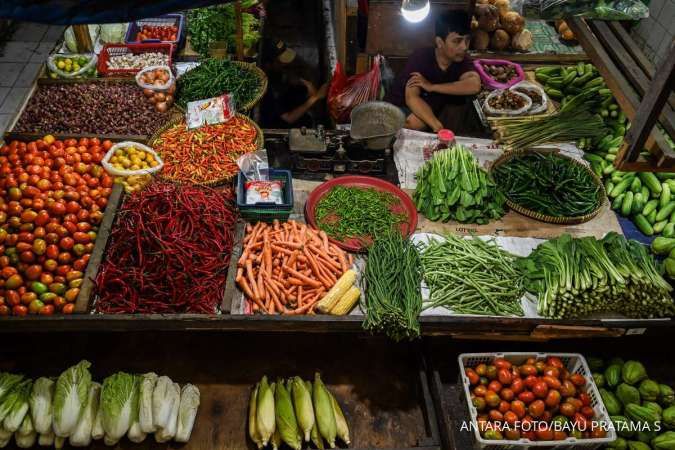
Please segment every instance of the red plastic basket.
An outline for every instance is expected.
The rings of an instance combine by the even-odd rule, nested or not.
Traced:
[[[173,44],[167,43],[137,43],[135,44],[108,44],[104,45],[99,55],[98,60],[97,69],[100,74],[104,76],[132,76],[143,69],[108,69],[107,64],[111,56],[119,56],[131,53],[133,54],[150,53],[163,53],[168,55],[168,66],[172,65]]]
[[[410,236],[415,230],[417,226],[418,216],[415,206],[410,197],[403,191],[396,186],[386,181],[376,178],[368,176],[352,175],[347,175],[330,180],[320,185],[311,192],[305,203],[305,217],[307,222],[314,228],[318,228],[315,215],[316,207],[321,198],[325,195],[335,186],[340,185],[350,187],[370,188],[391,193],[400,199],[401,203],[392,208],[392,211],[396,213],[406,213],[408,220],[400,225],[400,231],[405,236]],[[350,239],[343,241],[339,241],[329,237],[329,240],[341,248],[351,252],[362,252],[366,250],[362,242],[357,239]]]

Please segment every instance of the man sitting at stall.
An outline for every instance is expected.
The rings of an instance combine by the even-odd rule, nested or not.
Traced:
[[[478,73],[474,70],[472,62],[467,53],[470,36],[470,17],[465,11],[448,11],[438,17],[435,27],[435,47],[417,49],[409,58],[403,72],[396,78],[393,87],[387,95],[385,100],[399,107],[406,116],[405,128],[420,130],[430,129],[435,132],[444,127],[439,117],[446,105],[466,105],[467,96],[477,95],[481,88],[481,82]]]

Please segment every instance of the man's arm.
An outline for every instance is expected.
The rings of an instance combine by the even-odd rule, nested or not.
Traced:
[[[405,93],[405,101],[407,106],[415,116],[425,123],[435,132],[443,128],[442,124],[438,118],[434,114],[432,109],[427,102],[422,99],[420,95],[421,91],[420,87],[410,85],[410,83],[406,86]]]
[[[470,71],[461,75],[458,81],[449,83],[437,84],[432,84],[429,92],[433,92],[448,95],[474,95],[480,92],[481,88],[481,82],[480,77],[476,71]]]
[[[308,98],[304,103],[293,109],[284,113],[280,116],[283,121],[291,125],[298,121],[303,115],[313,107],[316,102],[324,98],[325,98],[327,90],[327,84],[322,85],[318,91],[308,82],[308,91],[310,94]]]

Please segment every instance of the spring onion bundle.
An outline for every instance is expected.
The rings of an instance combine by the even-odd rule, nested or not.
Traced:
[[[365,330],[383,332],[396,341],[415,338],[419,336],[420,330],[418,318],[422,308],[422,301],[420,289],[421,277],[421,270],[420,258],[416,248],[412,242],[404,238],[398,233],[393,232],[378,238],[370,248],[365,272],[366,286],[366,317],[363,324]]]
[[[605,132],[602,117],[591,112],[597,103],[597,93],[588,91],[577,95],[564,105],[555,113],[534,119],[530,117],[503,118],[496,121],[500,143],[504,144],[505,150],[522,149],[550,142],[560,142],[575,141],[581,138],[594,138],[601,137]]]
[[[560,319],[578,317],[600,312],[616,312],[632,318],[647,318],[671,316],[675,314],[675,304],[670,295],[672,288],[658,273],[653,259],[647,252],[646,247],[635,241],[628,240],[612,231],[599,241],[592,237],[574,238],[567,234],[541,244],[526,258],[520,259],[519,264],[526,274],[526,286],[528,290],[538,295],[538,311],[542,316]]]
[[[448,234],[443,241],[432,239],[421,254],[424,279],[430,290],[430,298],[424,305],[425,309],[441,306],[459,314],[524,316],[520,300],[525,291],[522,274],[515,263],[516,257],[500,248],[493,239],[486,241],[476,237],[469,239]]]
[[[562,156],[551,153],[547,154],[533,152],[517,156],[500,165],[493,170],[492,174],[498,186],[508,199],[520,206],[539,213],[555,217],[573,217],[586,215],[596,210],[599,206],[603,197],[602,189],[599,184],[589,171],[582,165]]]

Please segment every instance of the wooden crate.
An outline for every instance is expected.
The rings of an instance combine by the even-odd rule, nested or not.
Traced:
[[[0,362],[0,369],[32,376],[57,376],[66,368],[82,359],[90,360],[93,379],[100,382],[105,377],[121,370],[131,373],[155,372],[160,375],[166,375],[179,384],[194,383],[201,391],[201,401],[190,442],[179,447],[186,450],[207,449],[252,450],[256,447],[247,434],[248,401],[253,386],[265,375],[273,382],[279,377],[300,376],[308,381],[318,372],[343,409],[350,428],[351,444],[348,448],[358,450],[375,449],[440,450],[437,423],[420,349],[418,344],[393,345],[382,339],[361,339],[355,336],[323,336],[320,340],[308,339],[301,334],[282,337],[264,334],[180,333],[100,333],[85,337],[81,334],[69,334],[68,345],[56,346],[35,345],[41,337],[33,336],[8,348]],[[125,437],[115,448],[121,450],[160,449],[176,449],[178,443],[156,444],[151,436],[141,444],[132,444]],[[99,440],[89,448],[98,450],[108,448]]]
[[[13,131],[19,119],[23,113],[29,102],[35,94],[39,86],[48,85],[80,84],[99,83],[116,83],[135,84],[135,78],[113,77],[82,79],[54,79],[40,76],[33,85],[18,111],[14,117],[7,126],[7,130],[4,134],[4,141],[18,140],[25,141],[41,139],[46,133],[40,133],[34,132],[30,133]],[[141,143],[146,143],[150,137],[149,135],[136,135],[89,133],[70,134],[66,133],[51,133],[56,139],[61,140],[72,138],[78,139],[82,137],[91,138],[96,137],[102,140],[107,139],[114,142],[127,141],[133,141]],[[171,118],[176,107],[174,106],[167,115],[167,122]],[[43,67],[42,75],[45,69]]]
[[[85,276],[75,303],[75,312],[80,313],[84,313],[89,312],[91,304],[90,299],[93,295],[95,285],[94,281],[99,270],[110,236],[115,216],[122,202],[124,194],[124,189],[121,184],[115,183],[108,201],[101,224],[99,228],[95,245],[85,272]]]

